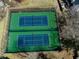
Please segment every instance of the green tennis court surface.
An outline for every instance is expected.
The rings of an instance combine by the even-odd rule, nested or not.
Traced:
[[[9,37],[8,41],[7,52],[18,52],[22,51],[20,52],[33,51],[46,51],[53,50],[58,47],[59,47],[60,43],[59,45],[59,41],[58,38],[59,40],[58,33],[56,30],[55,32],[49,31],[39,31],[37,32],[9,32]]]
[[[8,32],[8,36],[7,40],[8,40],[6,48],[6,52],[11,53],[22,52],[26,52],[41,51],[51,51],[57,49],[59,46],[60,48],[59,34],[58,30],[55,29],[59,29],[57,27],[57,22],[56,15],[55,11],[47,9],[49,10],[47,11],[48,10],[44,11],[46,10],[41,11],[43,10],[39,11],[40,10],[36,11],[28,11],[30,12],[26,11],[20,12],[16,11],[15,13],[15,11],[10,13],[9,24]]]
[[[49,12],[42,12],[38,11],[40,12],[27,12],[17,13],[15,12],[11,13],[10,18],[11,16],[10,21],[10,25],[11,23],[9,30],[16,30],[14,31],[19,30],[50,30],[52,27],[52,30],[56,28],[57,28],[56,15],[56,13],[51,11],[52,12],[47,11]]]

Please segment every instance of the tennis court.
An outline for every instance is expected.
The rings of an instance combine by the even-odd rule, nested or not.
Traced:
[[[40,11],[36,12],[38,11],[29,12],[25,11],[27,12],[20,12],[22,13],[16,12],[12,12],[10,15],[11,19],[10,17],[10,25],[11,23],[9,30],[50,30],[52,28],[53,29],[57,28],[56,15],[56,13],[52,11],[49,12],[49,11],[44,12],[46,11],[42,12]]]
[[[58,48],[59,47],[60,47],[59,35],[59,31],[55,29],[58,29],[56,16],[56,12],[52,10],[47,9],[49,10],[47,11],[48,10],[44,11],[46,10],[41,11],[43,10],[39,11],[40,10],[34,11],[25,11],[21,12],[23,11],[20,12],[16,11],[18,12],[13,12],[13,10],[10,14],[9,22],[8,35],[7,41],[8,40],[6,48],[6,52],[11,53],[22,52],[26,52],[41,51],[52,51]]]
[[[8,41],[7,52],[18,52],[22,51],[20,52],[31,51],[44,51],[47,50],[45,51],[53,50],[58,47],[59,47],[60,43],[59,42],[58,32],[56,31],[57,32],[47,31],[38,31],[36,32],[9,32],[9,37]]]

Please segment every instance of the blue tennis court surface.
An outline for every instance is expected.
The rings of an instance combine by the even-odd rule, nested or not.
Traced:
[[[32,35],[22,35],[18,36],[18,45],[19,47],[32,46],[48,46],[49,44],[49,39],[48,34],[36,34],[38,35],[34,34]]]
[[[48,21],[47,16],[21,16],[19,19],[19,25],[22,26],[47,26],[48,25]]]

